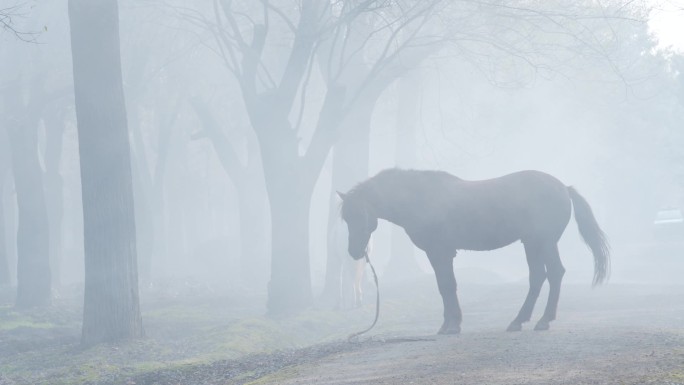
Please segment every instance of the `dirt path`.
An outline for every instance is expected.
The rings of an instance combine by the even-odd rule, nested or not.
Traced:
[[[390,340],[383,344],[351,352],[341,353],[313,362],[287,368],[258,380],[253,383],[302,384],[550,384],[591,384],[684,383],[684,365],[684,338],[667,333],[650,333],[621,330],[600,329],[580,332],[554,331],[546,333],[523,332],[514,335],[502,333],[495,335],[488,333],[465,334],[459,337],[438,337],[434,341],[394,342]]]
[[[375,337],[376,342],[352,351],[341,352],[286,368],[256,380],[254,384],[620,384],[684,384],[684,293],[681,287],[671,288],[634,285],[618,286],[588,294],[587,290],[566,290],[561,317],[548,332],[533,332],[530,325],[521,333],[507,333],[502,330],[508,322],[501,314],[510,315],[508,311],[480,304],[476,312],[465,312],[464,331],[460,336],[436,336],[429,333],[416,336],[397,334]]]

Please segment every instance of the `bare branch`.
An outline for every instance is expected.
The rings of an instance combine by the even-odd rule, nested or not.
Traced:
[[[247,45],[242,35],[235,19],[233,16],[233,12],[231,8],[232,0],[220,0],[220,4],[223,15],[227,20],[229,25],[233,32],[233,37],[237,42],[240,48],[244,50]],[[219,11],[218,6],[219,0],[214,0],[214,10],[217,20],[217,24],[221,25],[221,14]]]
[[[242,163],[227,137],[221,132],[221,128],[218,122],[206,103],[200,101],[199,99],[193,98],[190,101],[193,108],[202,125],[202,130],[195,136],[199,137],[208,137],[211,141],[215,149],[219,159],[224,169],[232,179],[238,181],[244,179],[246,171],[245,167]]]
[[[0,26],[4,30],[11,33],[19,40],[31,43],[37,43],[37,39],[41,32],[31,31],[33,32],[20,31],[14,27],[14,18],[19,18],[26,17],[27,13],[22,11],[24,4],[16,5],[4,8],[0,8]]]
[[[296,26],[288,16],[279,8],[273,5],[267,0],[262,0],[266,9],[271,10],[277,14],[283,21],[287,25],[291,32],[296,32]],[[265,10],[264,15],[265,20],[269,13]]]
[[[315,54],[312,54],[308,65],[307,73],[304,80],[301,88],[300,99],[300,108],[297,120],[293,130],[299,131],[303,118],[306,102],[306,98],[308,86],[313,70],[313,66],[315,58]],[[313,50],[314,52],[317,50],[318,42]]]

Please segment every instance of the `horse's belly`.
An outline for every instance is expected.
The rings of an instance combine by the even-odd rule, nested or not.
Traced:
[[[472,231],[463,231],[463,228],[456,232],[451,229],[444,231],[449,227],[442,227],[438,228],[422,229],[423,231],[407,231],[407,233],[415,245],[426,252],[433,250],[439,252],[449,252],[457,250],[466,250],[483,251],[492,250],[504,247],[520,239],[519,233],[512,231],[505,231],[489,229],[469,229]]]
[[[512,237],[500,238],[495,237],[489,238],[464,240],[456,243],[456,249],[464,250],[485,251],[498,249],[504,247],[513,243],[519,240],[521,238],[510,236]]]
[[[482,233],[482,234],[465,238],[458,237],[455,241],[456,250],[468,250],[483,251],[499,249],[508,245],[520,239],[520,237],[514,234]]]

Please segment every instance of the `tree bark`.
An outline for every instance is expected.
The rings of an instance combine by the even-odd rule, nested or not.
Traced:
[[[13,113],[7,128],[10,144],[12,168],[16,192],[16,200],[18,212],[17,235],[17,294],[15,306],[19,308],[26,308],[50,304],[51,290],[51,279],[49,253],[49,227],[43,185],[43,172],[39,162],[37,137],[40,112],[39,103],[39,95],[42,91],[42,78],[34,78],[31,83],[30,98],[27,104],[23,103],[19,94],[13,95],[6,93],[5,104]],[[20,87],[17,81],[16,90]]]
[[[0,288],[3,288],[11,286],[11,279],[9,257],[9,251],[6,234],[7,234],[5,222],[6,222],[6,217],[4,208],[5,196],[5,185],[9,170],[9,151],[6,134],[0,130]]]
[[[395,166],[401,168],[411,168],[416,166],[416,125],[418,124],[420,100],[420,77],[415,70],[400,78],[397,89],[397,125],[395,145]],[[422,274],[414,255],[414,246],[403,229],[393,226],[391,232],[390,258],[385,275],[388,281],[396,283],[415,279]]]
[[[347,252],[346,247],[340,251],[339,243],[346,245],[347,241],[341,242],[337,239],[339,235],[338,226],[347,226],[341,222],[339,211],[337,192],[346,192],[359,182],[368,177],[370,152],[370,124],[375,105],[380,94],[374,93],[359,101],[356,109],[352,110],[343,122],[340,128],[341,135],[333,149],[332,182],[328,219],[326,275],[325,284],[321,297],[323,304],[338,308],[341,304],[341,294],[348,282],[343,282],[342,275],[342,266],[346,258],[351,259]],[[349,283],[349,290],[351,290],[351,283]]]
[[[355,184],[368,177],[369,165],[369,146],[372,115],[377,101],[388,86],[410,69],[418,64],[432,52],[432,48],[403,48],[401,57],[387,58],[376,64],[382,64],[382,70],[376,73],[377,68],[366,62],[363,55],[351,55],[340,77],[342,82],[348,89],[356,90],[356,100],[350,100],[351,108],[339,130],[340,134],[334,148],[331,200],[329,208],[328,255],[326,270],[326,282],[322,297],[323,302],[334,305],[339,299],[339,293],[344,290],[340,276],[343,261],[334,239],[336,233],[335,226],[340,226],[337,205],[336,191],[347,191]],[[368,36],[372,35],[375,27],[369,15],[343,38],[351,48],[349,52],[362,51],[366,45]],[[324,55],[329,54],[334,44],[330,40],[324,46]],[[330,68],[322,65],[321,69],[328,77]],[[342,254],[347,257],[346,249]]]
[[[299,156],[299,140],[296,131],[292,130],[286,117],[278,113],[270,114],[268,94],[263,96],[258,117],[251,113],[250,118],[259,139],[266,186],[270,204],[272,248],[271,259],[271,277],[268,287],[268,310],[272,315],[300,310],[312,304],[312,295],[309,250],[309,218],[311,198],[318,177],[335,139],[336,127],[342,116],[341,106],[344,99],[344,89],[333,86],[329,86],[316,129],[305,155]],[[282,106],[275,105],[274,111],[283,111]]]
[[[69,9],[81,172],[84,224],[85,268],[85,284],[82,344],[87,345],[143,336],[143,331],[139,305],[135,223],[130,149],[122,82],[118,19],[118,5],[116,0],[69,0]]]
[[[136,245],[138,260],[139,279],[142,283],[143,287],[148,286],[151,282],[151,272],[152,256],[155,247],[154,232],[154,225],[152,197],[150,176],[146,168],[146,161],[142,160],[146,157],[141,139],[133,148],[132,155],[132,170],[134,198],[137,203],[135,207],[136,239]],[[139,132],[139,128],[132,127],[134,142],[138,142]],[[138,123],[132,123],[132,126],[138,126]]]
[[[45,167],[45,182],[47,194],[46,199],[49,223],[49,249],[50,263],[52,274],[52,287],[59,287],[61,283],[61,275],[60,271],[61,267],[63,247],[62,242],[63,196],[63,181],[60,172],[64,127],[64,119],[63,112],[59,111],[55,111],[46,115],[44,119],[46,134]]]
[[[8,287],[11,285],[9,268],[9,259],[6,241],[5,219],[3,198],[4,186],[4,176],[5,172],[0,166],[0,289]]]
[[[9,279],[9,285],[12,286],[16,285],[16,280],[17,246],[16,242],[17,226],[17,208],[15,195],[15,190],[10,168],[4,178],[4,182],[3,189],[0,193],[1,203],[3,206],[4,215],[5,237],[6,244],[5,247],[7,259]]]
[[[270,197],[271,207],[272,255],[271,260],[271,278],[268,285],[268,301],[267,305],[269,313],[274,315],[297,311],[310,306],[312,299],[310,265],[309,256],[309,232],[310,196],[311,192],[290,184],[281,184],[279,188],[280,194]]]
[[[219,124],[215,117],[211,112],[208,105],[198,100],[193,100],[192,105],[202,124],[204,134],[210,139],[224,170],[233,183],[237,192],[239,208],[240,238],[240,274],[243,284],[249,287],[254,288],[264,283],[261,272],[267,269],[266,260],[268,253],[268,244],[266,224],[267,212],[265,205],[267,199],[264,189],[263,177],[257,159],[259,150],[255,139],[247,138],[247,162],[243,165],[228,138],[223,133]]]

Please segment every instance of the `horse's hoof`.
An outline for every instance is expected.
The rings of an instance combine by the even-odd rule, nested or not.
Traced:
[[[540,320],[535,326],[534,330],[537,331],[544,331],[549,330],[550,326],[550,325],[549,321],[544,320]]]
[[[506,330],[508,332],[518,332],[522,330],[522,323],[517,322],[513,321],[515,322],[511,322],[511,323]]]
[[[437,334],[440,335],[449,335],[460,334],[461,328],[459,325],[452,325],[444,324],[440,329]]]

